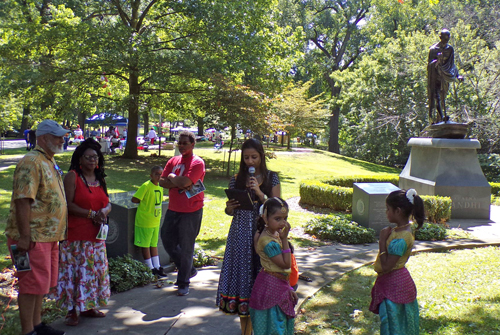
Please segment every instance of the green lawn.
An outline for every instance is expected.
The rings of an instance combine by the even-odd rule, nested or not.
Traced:
[[[283,198],[287,199],[299,196],[299,186],[301,181],[305,179],[315,179],[338,175],[374,174],[379,173],[399,173],[399,170],[365,162],[318,150],[304,153],[290,153],[279,147],[271,147],[266,151],[275,151],[276,157],[268,161],[268,167],[273,170],[279,172]],[[224,191],[230,179],[226,176],[224,160],[228,158],[227,151],[215,152],[211,143],[200,143],[194,152],[205,160],[207,169],[205,180],[207,190],[202,227],[198,240],[199,245],[214,255],[223,255],[227,235],[231,220],[224,212],[226,197]],[[132,160],[122,158],[118,156],[106,156],[106,169],[108,186],[110,193],[131,191],[136,189],[149,178],[149,169],[154,165],[164,166],[173,151],[162,150],[162,157],[152,157],[158,151],[140,152],[141,158]],[[8,215],[12,185],[12,177],[15,166],[11,166],[0,172],[0,219],[0,231],[5,230],[5,219]],[[313,215],[291,211],[290,220],[292,226],[303,226]],[[57,164],[64,170],[68,169],[72,151],[56,155]],[[232,154],[230,176],[237,171],[241,152],[236,151],[236,162]],[[11,151],[7,150],[7,155],[1,155],[3,159],[15,157],[25,153],[25,149],[16,149]],[[7,251],[3,242],[0,246],[0,255],[6,255]],[[0,267],[4,267],[10,263],[2,257],[0,261]],[[309,241],[295,240],[296,244],[300,246]],[[0,242],[6,239],[0,234]]]
[[[439,253],[423,253],[410,257],[408,268],[417,286],[420,311],[420,334],[447,335],[480,334],[500,334],[500,293],[498,289],[500,285],[500,247],[489,247],[469,250],[458,250]],[[305,313],[297,316],[295,329],[298,334],[349,334],[358,335],[379,334],[379,317],[368,310],[370,302],[370,292],[376,277],[371,265],[355,270],[332,282],[319,291],[302,306]]]

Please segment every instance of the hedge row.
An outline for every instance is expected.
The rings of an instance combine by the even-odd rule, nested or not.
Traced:
[[[353,177],[345,177],[337,178],[326,181],[314,181],[310,180],[301,182],[300,191],[301,203],[322,207],[327,207],[339,211],[352,211],[352,205],[353,188],[343,186],[333,185],[333,181],[340,181],[342,185],[351,185],[355,182],[390,182],[396,185],[397,178],[393,176],[381,176],[380,179],[375,176],[371,176],[367,179],[363,179],[364,176],[357,176]],[[437,196],[422,196],[423,201],[428,220],[432,222],[441,222],[448,221],[451,216],[451,206],[452,202],[450,198]]]
[[[325,183],[317,181],[304,181],[300,186],[300,202],[306,204],[322,207],[327,207],[339,211],[344,211],[351,210],[352,206],[352,200],[353,190],[352,188],[329,185]]]
[[[391,183],[396,186],[400,185],[399,184],[399,176],[393,175],[364,175],[350,176],[332,177],[331,179],[319,181],[329,185],[335,186],[348,187],[352,188],[354,183],[365,182],[369,183],[372,182],[386,182]],[[491,190],[491,194],[495,196],[500,196],[500,182],[490,182]]]
[[[391,183],[396,186],[400,185],[399,184],[399,176],[395,175],[384,175],[382,174],[378,175],[364,175],[348,176],[334,177],[330,179],[321,181],[324,183],[334,186],[337,186],[353,188],[353,183],[359,183],[364,182],[362,183],[384,182]]]

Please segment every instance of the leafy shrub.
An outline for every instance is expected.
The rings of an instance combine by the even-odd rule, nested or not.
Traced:
[[[352,188],[333,186],[317,181],[305,181],[300,186],[300,191],[301,203],[309,204],[321,207],[328,207],[335,210],[346,211],[352,209],[352,194],[353,190]]]
[[[430,241],[443,240],[446,238],[447,232],[446,228],[442,225],[441,224],[429,223],[425,222],[422,228],[416,231],[415,235],[415,239],[417,240],[426,241]]]
[[[205,253],[205,251],[198,246],[196,244],[195,249],[193,256],[193,266],[198,267],[208,266],[211,265],[215,265],[215,260]]]
[[[493,182],[500,182],[500,154],[479,154],[478,157],[480,165],[483,172],[488,181]]]
[[[360,226],[359,224],[344,217],[335,215],[329,215],[312,219],[306,224],[305,231],[309,234],[314,235],[319,238],[330,240],[346,244],[355,244],[370,243],[375,241],[375,232],[373,229]]]
[[[427,218],[428,221],[436,223],[441,223],[447,221],[451,218],[451,212],[452,202],[451,198],[447,197],[435,196],[421,196],[424,203],[424,207]]]
[[[491,194],[495,196],[500,196],[500,183],[496,183],[492,182],[490,183],[491,189]]]
[[[143,286],[148,284],[154,280],[154,276],[151,271],[147,266],[147,265],[139,261],[135,260],[128,254],[128,255],[111,258],[108,260],[109,264],[109,268],[111,291],[116,292],[121,292],[126,291],[138,286]]]

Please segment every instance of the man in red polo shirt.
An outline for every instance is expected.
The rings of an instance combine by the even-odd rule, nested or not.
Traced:
[[[177,283],[178,287],[178,295],[183,296],[189,294],[189,288],[190,278],[195,276],[197,272],[193,265],[194,244],[201,227],[204,193],[201,192],[189,198],[185,191],[192,189],[193,185],[199,181],[203,182],[205,174],[205,164],[201,158],[193,154],[195,143],[195,135],[188,131],[182,131],[179,136],[178,147],[181,155],[173,157],[167,162],[159,182],[160,186],[169,189],[169,205],[161,231],[163,245],[170,257],[175,263],[178,269]]]

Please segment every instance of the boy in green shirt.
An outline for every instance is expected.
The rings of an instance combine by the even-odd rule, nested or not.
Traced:
[[[160,264],[157,247],[158,243],[160,222],[162,213],[163,187],[159,186],[159,181],[164,168],[155,165],[151,170],[151,180],[144,183],[136,192],[130,200],[135,203],[139,203],[135,219],[135,231],[134,244],[141,248],[143,257],[146,264],[152,271],[155,276],[167,276]]]

